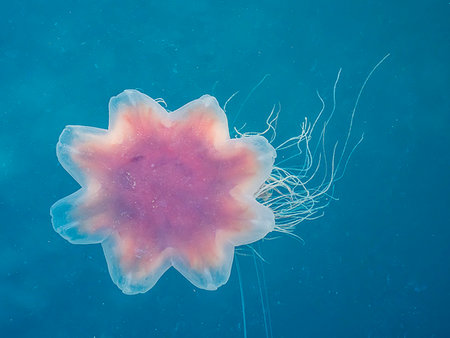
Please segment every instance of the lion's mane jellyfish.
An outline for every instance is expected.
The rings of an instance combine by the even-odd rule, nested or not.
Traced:
[[[292,234],[294,227],[305,219],[314,217],[327,202],[327,193],[335,180],[334,151],[322,181],[310,187],[318,169],[326,163],[320,142],[311,151],[309,144],[317,120],[312,123],[303,122],[300,134],[272,147],[278,113],[274,109],[267,120],[267,129],[261,133],[237,133],[237,137],[230,139],[227,118],[214,97],[205,95],[173,112],[166,111],[159,102],[135,90],[127,90],[111,99],[109,106],[109,126],[107,130],[81,126],[69,126],[64,129],[57,145],[57,156],[62,165],[82,187],[79,191],[56,202],[51,209],[52,222],[55,230],[71,243],[82,244],[101,243],[112,280],[126,294],[142,293],[151,289],[168,268],[173,267],[193,284],[202,289],[214,290],[228,281],[232,265],[235,247],[257,242],[273,231]],[[282,164],[291,158],[301,156],[301,166],[285,168]],[[276,163],[277,152],[292,151],[292,155],[284,156]],[[273,131],[270,143],[264,136]]]

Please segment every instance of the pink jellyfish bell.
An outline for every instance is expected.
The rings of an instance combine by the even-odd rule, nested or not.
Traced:
[[[165,271],[172,266],[193,284],[201,289],[214,290],[228,281],[232,265],[235,247],[258,241],[274,230],[282,230],[274,224],[281,196],[275,199],[264,198],[258,203],[257,198],[286,187],[292,177],[277,169],[273,172],[276,151],[262,135],[244,135],[230,140],[226,115],[213,96],[204,95],[173,112],[168,112],[153,99],[135,90],[127,90],[110,100],[108,130],[82,126],[67,126],[61,134],[57,147],[57,156],[62,165],[81,186],[80,190],[56,202],[51,209],[52,220],[55,231],[72,243],[79,244],[101,243],[112,279],[124,293],[132,294],[145,292],[152,288]]]

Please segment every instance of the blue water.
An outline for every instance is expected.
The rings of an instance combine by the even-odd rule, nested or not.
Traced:
[[[365,88],[355,116],[352,143],[364,132],[364,140],[353,155],[343,179],[335,187],[335,197],[322,218],[301,224],[296,231],[304,243],[285,236],[261,244],[264,263],[263,313],[253,256],[239,256],[245,306],[247,337],[265,337],[264,312],[269,335],[280,337],[449,337],[450,268],[449,185],[450,154],[449,45],[450,26],[448,1],[305,1],[160,1],[94,1],[1,2],[0,11],[0,337],[244,337],[241,295],[235,266],[228,284],[214,292],[197,289],[172,269],[166,273],[152,290],[139,296],[125,296],[111,281],[100,245],[71,245],[52,230],[48,208],[57,200],[78,189],[76,182],[60,167],[55,155],[55,145],[64,125],[79,124],[106,128],[108,98],[128,88],[136,88],[154,97],[163,97],[171,111],[207,92],[216,96],[222,105],[234,92],[239,91],[228,107],[229,120],[250,130],[260,130],[273,104],[281,103],[278,137],[294,136],[305,116],[313,120],[321,106],[315,90],[319,90],[329,109],[332,105],[332,88],[339,69],[343,68],[336,95],[337,109],[326,140],[343,142],[352,109],[360,87],[373,66],[388,52],[392,55],[376,70]],[[246,99],[251,90],[268,73],[269,77]]]

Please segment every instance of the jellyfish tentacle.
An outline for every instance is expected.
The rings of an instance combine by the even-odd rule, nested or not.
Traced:
[[[236,267],[238,279],[239,286],[241,299],[241,305],[243,324],[243,330],[244,338],[247,338],[247,329],[246,322],[245,303],[244,293],[243,289],[242,280],[240,268],[238,257],[236,255]]]
[[[366,77],[361,86],[355,101],[355,103],[352,110],[351,117],[348,130],[343,149],[341,153],[341,156],[338,162],[337,169],[339,169],[341,163],[346,151],[351,134],[355,115],[359,104],[360,99],[368,82],[372,76],[373,74],[377,69],[390,55],[390,53],[388,53],[373,67]]]
[[[387,54],[373,67],[365,79],[359,91],[352,110],[349,125],[342,149],[338,149],[339,142],[337,140],[332,146],[332,150],[328,152],[326,142],[327,129],[337,109],[337,87],[341,76],[342,68],[338,72],[332,90],[332,104],[330,112],[323,123],[315,145],[311,144],[317,126],[322,119],[326,108],[325,101],[317,90],[318,99],[321,103],[321,108],[312,123],[306,118],[301,125],[301,129],[298,135],[287,139],[274,146],[280,160],[276,161],[270,176],[258,190],[255,195],[256,199],[262,204],[268,207],[273,211],[276,225],[274,231],[287,234],[301,241],[300,237],[293,233],[297,225],[306,220],[311,220],[322,216],[324,208],[328,206],[331,200],[335,200],[334,193],[334,184],[343,177],[350,159],[354,152],[363,140],[364,135],[348,150],[353,128],[353,123],[360,98],[370,78],[374,72],[385,60],[390,55]],[[238,137],[243,138],[249,135],[263,135],[273,128],[273,135],[271,143],[276,139],[276,123],[280,112],[275,113],[273,108],[266,121],[268,128],[260,133],[243,132],[235,129]],[[293,162],[303,156],[303,164]]]

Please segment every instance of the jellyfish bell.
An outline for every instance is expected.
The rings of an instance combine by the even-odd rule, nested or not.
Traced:
[[[234,254],[234,247],[251,243],[261,239],[275,228],[274,214],[270,208],[256,200],[255,195],[271,173],[276,153],[268,141],[261,135],[244,136],[238,139],[230,139],[226,115],[213,97],[206,95],[170,113],[154,100],[135,90],[127,90],[110,100],[110,120],[108,130],[69,125],[62,133],[57,146],[57,156],[63,166],[81,185],[81,190],[57,202],[51,207],[52,222],[56,231],[72,243],[102,243],[111,277],[123,292],[130,294],[145,292],[151,289],[168,268],[173,267],[198,288],[213,290],[226,283],[229,278]]]

